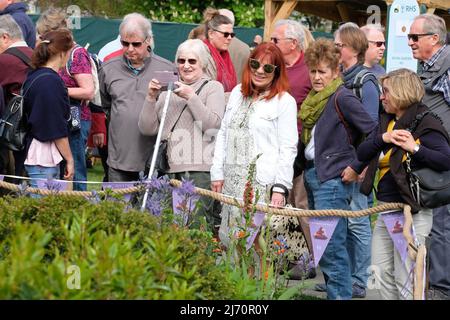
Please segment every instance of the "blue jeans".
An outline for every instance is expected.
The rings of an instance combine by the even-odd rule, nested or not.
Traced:
[[[327,298],[332,300],[341,299],[352,299],[352,286],[350,270],[350,263],[346,245],[347,231],[347,218],[339,218],[336,228],[320,261],[319,265],[324,275],[327,289]],[[305,170],[305,185],[308,194],[309,208],[317,210],[326,209],[337,209],[350,210],[349,206],[352,188],[351,184],[347,185],[342,183],[341,178],[332,179],[321,183],[318,178],[315,167]]]
[[[45,167],[37,165],[25,165],[25,169],[28,175],[31,179],[47,179],[51,178],[55,179],[59,179],[60,170],[59,165],[58,165],[54,167]],[[38,187],[37,181],[35,180],[31,180],[30,182],[30,186],[36,188]],[[42,195],[35,194],[31,194],[31,197],[36,198],[40,198],[41,196]]]
[[[365,288],[366,286],[369,274],[368,271],[371,261],[371,233],[370,216],[364,216],[366,217],[354,218],[348,218],[347,247],[350,259],[352,283],[356,283],[360,286]],[[360,184],[358,183],[353,183],[353,187],[350,206],[352,211],[364,210],[368,208],[368,197],[359,192]]]
[[[69,137],[69,141],[70,147],[74,160],[74,166],[75,172],[74,177],[74,181],[87,181],[87,172],[85,150],[86,150],[87,140],[89,134],[91,123],[91,121],[81,120],[81,129],[78,131],[70,133]],[[73,183],[73,190],[82,191],[87,191],[87,185],[82,183]]]

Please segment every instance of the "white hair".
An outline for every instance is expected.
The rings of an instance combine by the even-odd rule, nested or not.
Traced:
[[[195,55],[198,59],[200,66],[204,71],[208,64],[208,58],[209,54],[206,48],[206,45],[201,40],[197,39],[188,39],[179,45],[175,56],[175,61],[177,60],[180,55],[184,53],[185,54],[191,53]]]
[[[274,28],[276,28],[287,25],[286,26],[285,35],[286,38],[293,38],[293,39],[297,40],[299,49],[304,50],[305,46],[305,33],[303,28],[301,24],[298,22],[294,20],[284,19],[280,19],[282,20],[279,20],[275,23]]]
[[[23,34],[21,28],[10,14],[0,15],[0,35],[7,34],[8,34],[11,39],[18,40],[23,40]]]
[[[446,41],[447,32],[446,29],[446,24],[444,19],[434,14],[429,14],[425,13],[427,14],[422,14],[415,17],[413,21],[418,21],[416,20],[424,19],[425,21],[423,25],[423,31],[424,33],[428,33],[437,34],[439,37],[439,44],[444,45]]]
[[[360,28],[366,35],[367,36],[370,32],[371,30],[380,32],[384,34],[385,30],[385,28],[379,23],[375,23],[373,24],[367,24],[363,26]]]
[[[151,23],[146,17],[139,13],[130,13],[125,16],[119,27],[119,32],[121,36],[130,35],[140,34],[144,39],[149,39],[151,49],[154,50],[154,42],[152,30]]]

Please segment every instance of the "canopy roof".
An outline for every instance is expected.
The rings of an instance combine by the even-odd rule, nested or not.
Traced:
[[[326,0],[265,0],[265,20],[264,35],[266,40],[269,37],[274,23],[280,19],[287,19],[294,10],[304,14],[312,15],[338,22],[345,22],[352,21],[359,25],[363,25],[367,23],[367,19],[373,14],[374,11],[367,13],[367,9],[371,4],[379,7],[381,11],[381,23],[386,26],[386,21],[387,5],[393,4],[394,0],[372,0],[368,1],[358,0],[348,0],[344,1]],[[418,0],[418,5],[426,5],[427,12],[434,13],[442,17],[446,20],[447,27],[450,28],[450,14],[448,10],[450,6],[450,0]]]

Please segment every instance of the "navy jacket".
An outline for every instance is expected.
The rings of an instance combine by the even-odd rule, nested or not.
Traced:
[[[355,148],[350,142],[349,134],[354,142],[363,134],[369,134],[378,124],[371,118],[358,98],[348,89],[341,86],[329,99],[322,114],[316,123],[315,133],[314,131],[315,155],[314,163],[320,183],[339,177],[344,169],[348,166],[352,167],[357,173],[361,173],[367,164],[360,162],[357,158]],[[297,157],[294,164],[294,176],[300,175],[304,168],[306,160],[304,154],[305,146],[300,139]],[[340,119],[336,110],[335,100],[348,126],[348,130]]]
[[[24,109],[28,119],[29,133],[27,136],[27,150],[33,137],[42,142],[51,141],[68,136],[68,120],[70,116],[70,109],[67,89],[59,75],[54,70],[43,67],[30,72],[24,84]]]
[[[28,8],[26,3],[21,2],[18,3],[13,3],[8,6],[2,11],[1,10],[0,15],[6,14],[10,14],[21,28],[24,39],[27,44],[30,48],[35,48],[36,38],[36,30],[34,25],[32,21],[26,13]]]

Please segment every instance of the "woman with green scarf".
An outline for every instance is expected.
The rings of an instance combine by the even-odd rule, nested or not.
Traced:
[[[305,60],[308,67],[313,88],[304,101],[299,114],[303,127],[299,144],[299,150],[295,163],[295,175],[299,175],[304,170],[305,184],[308,195],[309,208],[318,210],[325,209],[337,209],[350,210],[349,205],[353,184],[366,165],[357,160],[355,149],[352,142],[357,140],[363,134],[369,134],[377,125],[368,114],[358,98],[349,90],[344,87],[339,71],[339,64],[340,52],[331,40],[320,39],[305,51]],[[332,218],[337,223],[334,232],[330,228],[328,234],[317,235],[316,239],[330,239],[320,260],[319,264],[325,279],[328,299],[352,299],[351,269],[347,247],[347,218]],[[321,223],[322,217],[315,220]]]

